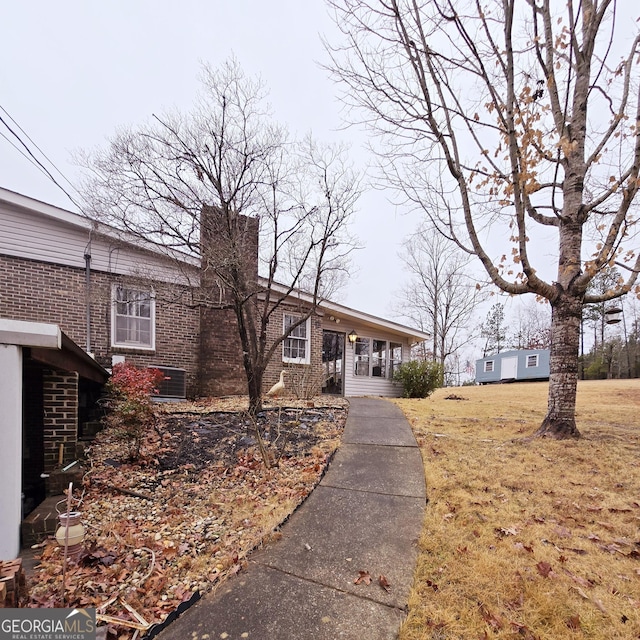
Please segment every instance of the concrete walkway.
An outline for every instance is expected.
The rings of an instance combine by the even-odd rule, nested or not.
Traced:
[[[390,402],[378,399],[352,398],[342,444],[321,483],[282,528],[282,540],[250,556],[249,567],[212,594],[207,595],[158,635],[159,640],[237,639],[272,640],[390,640],[396,637],[405,612],[417,554],[417,541],[421,530],[426,494],[421,456],[408,423],[399,409]],[[361,570],[372,576],[371,584],[354,584]],[[387,591],[378,584],[380,574],[385,576],[391,588]]]

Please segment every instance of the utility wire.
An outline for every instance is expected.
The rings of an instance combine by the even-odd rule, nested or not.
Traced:
[[[37,169],[46,175],[42,168],[28,155],[10,139],[7,135],[0,131],[0,136],[3,138],[19,153]]]
[[[7,122],[0,114],[0,121],[25,149],[32,162],[35,162],[40,169],[56,186],[62,190],[76,207],[82,212],[81,207],[66,189],[59,183],[47,168],[36,156],[20,136]],[[54,164],[47,157],[31,139],[5,109],[0,104],[0,109],[7,115],[26,136],[61,176],[75,189],[71,183]],[[18,151],[25,155],[20,149],[16,147]],[[13,144],[14,148],[17,145]]]
[[[29,135],[2,105],[0,105],[0,110],[4,112],[6,115],[26,137],[37,150],[76,193],[79,191],[76,188],[66,176],[62,172]]]

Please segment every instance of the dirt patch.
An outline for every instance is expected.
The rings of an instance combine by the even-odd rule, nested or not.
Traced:
[[[160,456],[158,463],[160,469],[165,471],[189,464],[197,471],[212,464],[227,466],[234,464],[243,451],[258,446],[254,425],[243,412],[215,412],[206,414],[186,414],[165,417],[163,423],[165,452]],[[327,434],[326,425],[343,419],[344,410],[336,408],[321,409],[269,408],[257,415],[257,425],[265,445],[278,455],[295,456],[306,456]]]

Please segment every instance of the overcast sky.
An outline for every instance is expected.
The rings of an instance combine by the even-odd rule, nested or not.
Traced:
[[[319,141],[350,141],[354,160],[363,167],[367,161],[362,132],[343,128],[336,88],[318,64],[326,59],[319,34],[330,37],[335,28],[328,16],[323,0],[279,0],[270,3],[253,0],[214,1],[184,0],[179,3],[162,0],[112,0],[105,2],[35,0],[5,3],[0,28],[0,106],[9,113],[71,183],[78,182],[79,170],[71,161],[71,151],[104,146],[106,140],[119,126],[141,124],[153,114],[170,108],[189,109],[197,92],[201,61],[217,67],[233,53],[248,75],[260,75],[269,89],[275,118],[300,137],[310,130]],[[353,230],[365,248],[353,257],[357,272],[338,302],[384,317],[391,317],[392,295],[405,277],[397,254],[403,238],[416,227],[416,219],[399,213],[383,194],[373,191],[361,199]],[[76,210],[65,194],[19,153],[5,138],[0,137],[0,186],[67,209]],[[2,125],[0,133],[11,137]]]

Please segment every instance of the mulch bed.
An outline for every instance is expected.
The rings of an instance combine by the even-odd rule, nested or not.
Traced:
[[[80,509],[86,530],[85,549],[77,562],[68,562],[63,590],[63,551],[51,540],[42,546],[40,563],[30,581],[28,606],[64,606],[97,607],[110,639],[126,640],[143,636],[144,628],[160,622],[197,593],[206,592],[243,568],[249,551],[278,536],[278,528],[319,482],[340,440],[347,414],[346,401],[319,399],[320,407],[284,402],[267,406],[257,419],[261,439],[257,437],[244,409],[247,399],[235,398],[158,407],[158,426],[147,434],[139,461],[128,460],[128,446],[108,432],[102,432],[90,448],[83,486],[74,491],[74,508]]]

